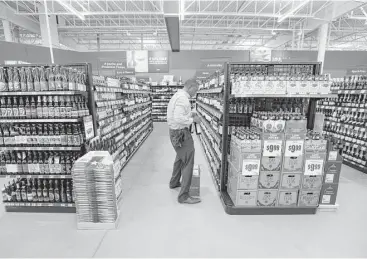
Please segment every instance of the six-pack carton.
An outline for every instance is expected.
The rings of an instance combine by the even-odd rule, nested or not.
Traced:
[[[191,185],[189,191],[189,195],[195,197],[199,197],[200,195],[200,176],[201,172],[200,167],[199,165],[194,165],[193,175],[192,178]]]

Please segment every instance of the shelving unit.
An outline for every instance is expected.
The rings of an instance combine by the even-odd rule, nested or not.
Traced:
[[[21,65],[5,65],[6,91],[0,92],[0,105],[2,117],[0,121],[0,176],[14,180],[7,189],[3,191],[4,202],[6,211],[15,212],[75,212],[75,207],[72,190],[71,169],[74,161],[85,152],[84,144],[94,136],[94,126],[92,117],[93,111],[92,105],[93,97],[91,90],[91,65],[86,63],[78,64],[54,65],[43,64]]]
[[[152,111],[153,121],[156,122],[163,122],[167,121],[166,114],[167,116],[167,108],[169,101],[172,97],[177,91],[178,89],[182,89],[184,87],[181,85],[158,85],[154,86],[151,86],[152,92],[152,106],[153,110]]]
[[[115,105],[99,107],[97,109],[98,118],[97,120],[99,135],[96,143],[92,143],[92,150],[108,150],[114,160],[115,184],[115,193],[118,200],[121,196],[121,174],[123,169],[134,154],[152,131],[152,103],[150,95],[151,91],[148,85],[138,84],[128,80],[120,81],[116,79],[100,77],[94,76],[95,82],[96,98],[98,102],[107,103],[113,103]],[[115,100],[120,100],[117,104]]]
[[[324,134],[333,138],[338,144],[342,152],[345,164],[364,173],[367,173],[367,91],[364,78],[357,76],[348,76],[342,79],[334,79],[332,88],[336,95],[324,100],[320,100],[317,105],[317,111],[325,115]]]
[[[291,88],[287,89],[287,84],[279,87],[283,87],[284,93],[278,94],[282,91],[272,89],[267,82],[260,82],[261,90],[269,94],[246,91],[241,92],[239,88],[234,88],[233,74],[277,75],[278,78],[291,73],[300,73],[311,77],[319,74],[319,63],[300,63],[296,64],[288,63],[275,64],[269,63],[226,63],[224,71],[214,75],[203,84],[198,92],[197,104],[198,112],[202,119],[202,133],[200,137],[201,143],[206,157],[216,186],[219,192],[220,198],[225,210],[228,214],[247,215],[282,214],[315,214],[318,206],[302,206],[302,205],[291,207],[269,206],[254,206],[236,206],[229,193],[230,177],[228,172],[231,149],[231,130],[232,126],[239,127],[250,127],[252,114],[256,107],[254,100],[257,99],[263,100],[265,105],[267,99],[272,98],[284,99],[291,98],[299,98],[303,100],[299,102],[306,109],[307,117],[307,127],[313,130],[316,107],[316,100],[319,99],[336,97],[335,95],[325,91],[321,93],[313,92],[312,94],[296,92],[289,92]],[[237,103],[243,105],[241,109],[245,109],[240,113],[231,111],[232,105]],[[257,186],[255,190],[249,190],[249,192],[258,191]],[[254,82],[262,79],[252,79]],[[223,104],[217,101],[223,99]],[[257,142],[260,148],[262,142]],[[250,147],[255,144],[250,144],[245,147]],[[265,87],[270,87],[266,92]],[[219,166],[215,166],[219,162]]]

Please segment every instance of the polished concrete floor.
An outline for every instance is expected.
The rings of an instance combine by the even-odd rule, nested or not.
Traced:
[[[121,216],[118,229],[107,231],[76,231],[75,214],[33,214],[23,213],[19,214],[0,212],[0,257],[362,257],[367,258],[367,176],[344,165],[338,196],[339,209],[335,212],[319,212],[315,215],[263,216],[229,216],[224,212],[207,169],[207,165],[200,145],[196,142],[196,163],[201,164],[203,169],[201,181],[202,203],[195,205],[181,205],[176,202],[177,190],[169,190],[168,185],[174,153],[167,135],[167,126],[163,123],[155,123],[153,132],[124,170],[124,196],[120,204]]]

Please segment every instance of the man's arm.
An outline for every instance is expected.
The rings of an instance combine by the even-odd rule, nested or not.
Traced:
[[[187,105],[186,101],[184,97],[179,97],[176,101],[174,109],[173,118],[175,122],[184,126],[189,126],[193,123],[193,119],[191,115],[191,106],[190,109],[187,109]]]

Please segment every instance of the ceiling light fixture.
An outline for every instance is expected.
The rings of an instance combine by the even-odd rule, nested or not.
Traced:
[[[309,3],[310,0],[304,0],[302,1],[295,7],[286,12],[285,14],[280,17],[279,17],[277,22],[280,23],[282,22],[287,18],[292,15],[304,6]]]
[[[180,0],[180,18],[182,22],[185,18],[185,0]]]
[[[277,34],[273,29],[271,32],[272,35],[276,35]]]
[[[85,16],[81,13],[75,9],[75,8],[68,4],[63,0],[56,0],[57,4],[58,3],[70,12],[75,15],[82,20],[85,20]],[[47,8],[46,6],[45,8]]]

